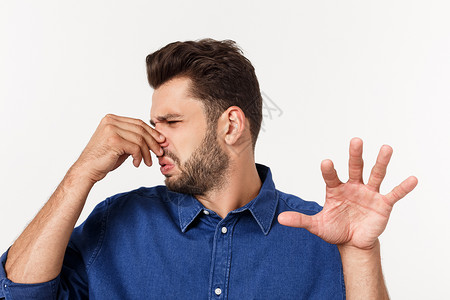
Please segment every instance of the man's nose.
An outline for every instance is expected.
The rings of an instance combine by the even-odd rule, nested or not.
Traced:
[[[169,143],[167,137],[166,137],[164,142],[158,144],[160,144],[160,145],[163,149],[164,151],[164,148],[168,147]]]
[[[165,139],[164,138],[164,142],[159,142],[160,146],[163,148],[167,147],[169,144],[168,138],[161,129],[161,127],[156,124],[154,128],[155,128],[155,129],[159,134],[163,135]]]

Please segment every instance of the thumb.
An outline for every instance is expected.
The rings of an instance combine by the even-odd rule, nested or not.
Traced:
[[[315,226],[313,226],[314,222],[313,221],[314,216],[310,216],[300,213],[291,211],[287,211],[282,213],[278,215],[278,221],[281,225],[306,229],[312,233],[315,234]]]

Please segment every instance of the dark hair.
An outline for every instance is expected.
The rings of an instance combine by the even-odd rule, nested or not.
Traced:
[[[212,124],[216,124],[219,117],[229,106],[237,106],[241,108],[249,121],[253,148],[254,148],[261,125],[262,119],[262,97],[254,68],[249,60],[243,56],[242,51],[235,42],[230,40],[218,41],[211,39],[203,39],[198,41],[174,42],[147,56],[146,60],[148,80],[151,87],[155,89],[173,78],[186,76],[192,81],[191,92],[193,97],[203,101],[208,119]]]

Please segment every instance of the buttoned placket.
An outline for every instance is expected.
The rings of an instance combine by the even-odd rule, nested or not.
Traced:
[[[234,227],[238,219],[238,215],[231,215],[219,222],[216,227],[213,244],[212,263],[210,273],[210,299],[227,299],[227,296],[231,261],[232,241]]]

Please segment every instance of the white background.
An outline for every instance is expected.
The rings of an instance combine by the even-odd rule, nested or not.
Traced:
[[[394,155],[382,190],[385,194],[409,175],[417,175],[419,187],[396,205],[387,228],[381,237],[384,274],[392,299],[440,299],[449,297],[450,239],[449,161],[450,95],[450,7],[447,1],[134,1],[25,1],[1,0],[0,5],[0,247],[2,253],[10,245],[49,197],[71,164],[75,161],[103,116],[112,113],[148,120],[152,92],[146,81],[145,56],[172,41],[209,37],[236,40],[256,68],[262,89],[284,113],[266,117],[257,147],[257,161],[271,166],[278,189],[324,204],[324,186],[319,169],[321,159],[332,158],[342,179],[346,181],[348,142],[355,135],[365,140],[366,178],[382,143],[394,147]],[[83,221],[97,203],[110,195],[142,186],[162,184],[163,178],[157,168],[134,168],[129,160],[119,170],[110,174],[92,190],[81,219]]]

